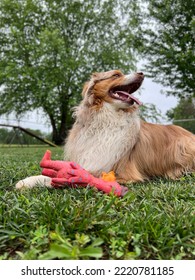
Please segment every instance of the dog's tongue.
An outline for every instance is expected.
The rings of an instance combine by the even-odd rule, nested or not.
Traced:
[[[130,95],[130,99],[131,99],[137,103],[138,105],[142,105],[142,102],[138,101],[140,100],[138,99],[132,95]]]
[[[119,95],[123,95],[121,96],[125,97],[126,100],[129,101],[133,100],[135,102],[139,105],[143,105],[142,104],[137,98],[130,94],[124,91],[117,91],[118,96]]]

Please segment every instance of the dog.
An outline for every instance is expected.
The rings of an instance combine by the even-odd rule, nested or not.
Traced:
[[[134,182],[141,182],[156,177],[161,177],[173,179],[177,179],[183,175],[195,171],[195,135],[178,126],[172,125],[163,125],[147,123],[140,118],[139,113],[139,109],[141,102],[132,94],[140,88],[144,79],[144,74],[141,72],[125,75],[119,70],[112,70],[105,72],[92,74],[91,79],[84,84],[81,103],[74,110],[75,122],[65,142],[64,153],[64,160],[73,161],[77,163],[96,177],[100,177],[103,172],[108,172],[112,170],[115,172],[117,182],[124,184]],[[37,181],[31,177],[19,182],[15,187],[20,188],[26,185],[26,187],[33,187]],[[50,187],[50,178],[40,175],[37,180]]]

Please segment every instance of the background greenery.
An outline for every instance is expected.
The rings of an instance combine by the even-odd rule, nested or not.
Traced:
[[[117,0],[98,1],[94,0],[78,1],[28,0],[24,1],[16,0],[12,1],[2,0],[0,4],[0,82],[3,86],[0,93],[0,114],[15,112],[19,115],[36,108],[41,108],[48,117],[50,121],[53,133],[53,141],[57,144],[62,144],[72,122],[70,109],[80,100],[83,83],[89,79],[92,72],[109,70],[119,68],[128,71],[135,67],[135,55],[133,51],[135,33],[139,25],[139,17],[135,17],[138,8],[134,1],[121,1],[120,6]],[[128,38],[123,35],[128,33]]]
[[[91,188],[80,188],[48,189],[41,186],[31,190],[18,191],[13,187],[17,181],[27,176],[40,174],[39,162],[47,147],[38,147],[20,148],[15,147],[5,148],[0,148],[1,155],[0,160],[0,253],[1,259],[134,259],[194,259],[195,255],[195,208],[194,201],[195,197],[194,174],[184,177],[177,181],[171,181],[158,179],[145,183],[128,185],[129,193],[123,198],[108,196]],[[62,159],[62,148],[51,148],[53,159]]]
[[[195,27],[195,19],[194,14],[195,0],[176,0],[154,0],[150,1],[100,0],[40,0],[0,0],[0,115],[14,112],[21,117],[23,113],[40,107],[50,121],[52,130],[52,140],[57,144],[62,144],[69,128],[72,126],[71,108],[79,102],[83,83],[88,79],[93,71],[106,71],[112,69],[120,69],[126,73],[136,70],[136,62],[141,61],[145,62],[144,73],[163,85],[169,87],[167,94],[171,94],[188,100],[193,104],[193,116],[195,115],[194,96]],[[172,114],[173,120],[178,118],[178,114]],[[180,113],[179,118],[183,117]]]
[[[145,0],[148,4],[148,10],[146,11],[145,24],[147,23],[146,27],[142,26],[145,31],[144,37],[145,39],[144,51],[149,60],[147,63],[147,74],[155,79],[153,80],[160,82],[162,85],[169,86],[168,94],[172,94],[181,98],[188,97],[195,97],[195,75],[194,71],[195,61],[195,16],[194,14],[195,0],[188,0],[184,2],[181,0],[173,1],[175,0]]]
[[[33,145],[31,144],[38,145],[42,144],[44,143],[34,137],[31,136],[18,129],[14,129],[0,128],[0,144],[4,144],[11,145],[9,144],[28,145]],[[44,139],[51,140],[51,134],[44,133],[39,130],[35,130],[29,129],[27,130],[38,136]]]
[[[188,0],[184,2],[180,0],[147,0],[143,2],[148,4],[148,9],[145,9],[145,15],[143,18],[141,36],[143,36],[143,49],[142,51],[145,55],[146,63],[145,70],[148,76],[153,78],[157,82],[167,87],[166,94],[178,97],[178,105],[167,113],[169,119],[181,126],[193,132],[195,132],[195,66],[195,13],[194,15],[195,0]]]

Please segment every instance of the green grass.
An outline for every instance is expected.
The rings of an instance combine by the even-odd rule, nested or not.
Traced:
[[[146,183],[129,185],[129,192],[123,199],[112,196],[107,196],[91,188],[79,188],[49,189],[41,187],[31,190],[19,191],[14,188],[16,182],[25,177],[40,174],[39,162],[47,148],[46,146],[25,148],[13,147],[0,147],[0,259],[7,259],[195,259],[195,176],[191,175],[183,178],[176,182],[159,179]],[[62,159],[63,153],[62,149],[52,148],[52,159]]]

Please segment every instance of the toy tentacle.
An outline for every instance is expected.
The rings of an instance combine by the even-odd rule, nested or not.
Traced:
[[[40,163],[40,167],[46,167],[45,164],[46,166],[46,162],[51,161],[51,151],[50,150],[46,150],[46,151]]]
[[[57,187],[70,186],[77,187],[77,185],[82,187],[84,187],[88,185],[88,183],[82,182],[79,177],[76,177],[72,178],[68,178],[70,179],[62,178],[52,178],[52,186]]]
[[[69,163],[67,162],[56,160],[51,160],[51,151],[47,150],[44,155],[40,163],[40,167],[43,168],[49,169],[53,169],[57,171],[63,168],[67,168],[69,167]]]
[[[48,176],[48,177],[52,178],[57,177],[57,171],[56,171],[52,169],[44,168],[42,171],[42,175]]]
[[[93,184],[94,182],[94,187],[101,191],[102,191],[108,194],[112,192],[117,196],[119,197],[123,196],[127,193],[128,189],[129,188],[120,185],[116,182],[107,182],[101,179],[95,178],[94,177]]]

